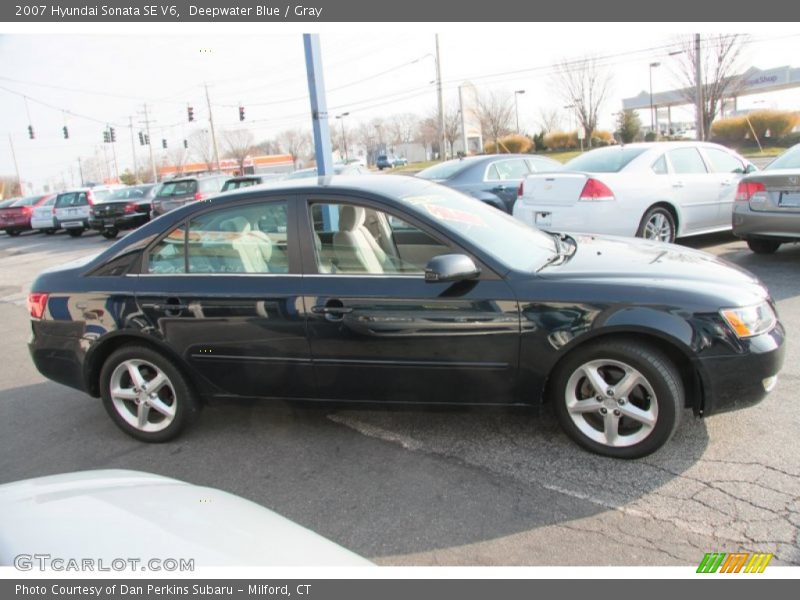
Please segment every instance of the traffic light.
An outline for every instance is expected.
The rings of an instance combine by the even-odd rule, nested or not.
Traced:
[[[106,143],[110,143],[110,134],[108,129],[104,130],[103,131],[103,142]]]
[[[69,135],[68,128],[66,125],[62,128],[64,140],[65,139],[69,139]]]
[[[162,146],[165,150],[167,147],[167,141],[166,139],[162,139]]]
[[[115,130],[112,126],[111,128],[110,126],[109,131],[110,142],[114,143],[116,141],[115,134]]]
[[[243,106],[239,106],[239,119],[240,121],[244,121],[245,119],[245,109]]]
[[[185,138],[183,141],[183,145],[185,149],[188,149],[188,142]]]
[[[29,139],[34,139],[35,137],[34,131],[32,125],[29,125],[28,128]]]
[[[150,143],[149,134],[145,134],[144,137],[144,144],[146,145],[150,145]]]
[[[141,146],[145,145],[145,141],[143,132],[141,130],[139,133],[138,131],[138,136],[140,143]]]
[[[194,111],[192,106],[191,105],[187,107],[188,122],[189,121],[190,122],[194,121]]]

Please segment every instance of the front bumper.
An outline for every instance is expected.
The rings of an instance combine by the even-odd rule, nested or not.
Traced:
[[[771,378],[777,376],[782,367],[785,354],[785,331],[780,321],[773,330],[765,334],[742,341],[742,351],[737,353],[704,357],[699,358],[699,369],[704,391],[704,399],[702,410],[704,416],[740,409],[759,403],[769,393]]]
[[[732,218],[733,234],[742,239],[750,239],[767,238],[787,241],[800,240],[800,213],[785,211],[753,211],[747,203],[735,203]]]

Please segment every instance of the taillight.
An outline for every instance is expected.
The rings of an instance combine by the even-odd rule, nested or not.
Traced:
[[[88,190],[86,194],[86,197],[89,205],[94,205],[94,199],[91,190]]]
[[[194,200],[197,201],[204,199],[204,198],[208,195],[200,192],[196,192],[194,195]]]
[[[615,199],[613,192],[602,182],[593,178],[589,178],[584,186],[579,198],[580,201],[609,201]]]
[[[521,181],[518,187],[517,192],[517,196],[518,198],[522,196],[524,192],[524,181]]]
[[[760,182],[745,181],[741,181],[738,186],[735,200],[739,202],[748,202],[755,193],[762,192],[766,192],[766,188],[764,184]]]
[[[22,206],[23,215],[27,217],[31,215],[33,211],[33,207],[29,206],[24,206],[23,208]]]
[[[126,204],[124,209],[124,213],[129,214],[135,213],[137,209],[137,205],[136,202],[130,202]]]
[[[28,300],[28,307],[31,317],[38,319],[42,319],[47,305],[48,297],[48,293],[29,293]]]

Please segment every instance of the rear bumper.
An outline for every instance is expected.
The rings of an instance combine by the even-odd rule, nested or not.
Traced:
[[[754,211],[744,202],[735,204],[732,216],[733,234],[743,239],[760,238],[772,238],[789,241],[800,239],[800,212],[794,213],[786,211]]]
[[[637,215],[621,209],[618,201],[598,202],[578,202],[568,205],[527,204],[522,197],[517,199],[513,206],[513,216],[529,225],[548,231],[566,231],[580,233],[596,233],[609,235],[634,236],[638,228],[641,215]]]
[[[72,219],[58,220],[56,222],[56,227],[66,229],[89,229],[88,218],[76,218]],[[81,225],[74,225],[78,223]]]
[[[31,229],[30,219],[20,218],[21,219],[4,220],[0,222],[0,229],[2,230],[23,231]]]
[[[135,228],[147,222],[149,216],[145,213],[134,213],[125,215],[107,218],[97,217],[89,217],[88,224],[90,228],[101,231],[113,228],[121,230]]]
[[[759,403],[769,392],[768,388],[770,384],[774,385],[770,378],[777,376],[783,364],[785,352],[785,332],[783,326],[779,323],[771,332],[743,341],[743,351],[730,355],[699,358],[701,376],[705,393],[703,411],[704,416],[740,409]]]
[[[81,359],[83,352],[81,348],[81,338],[83,331],[83,324],[76,322],[59,322],[57,326],[62,330],[63,336],[47,332],[42,322],[32,321],[32,334],[28,344],[29,351],[34,364],[37,369],[44,377],[73,388],[86,392]]]

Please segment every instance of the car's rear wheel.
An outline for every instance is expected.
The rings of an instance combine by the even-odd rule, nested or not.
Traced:
[[[665,242],[674,242],[676,234],[675,220],[671,212],[665,208],[657,206],[652,208],[647,211],[642,220],[636,235],[642,238]]]
[[[781,242],[772,240],[762,239],[748,239],[747,244],[751,251],[758,254],[772,254],[776,252],[781,245]]]
[[[146,442],[164,442],[176,438],[198,412],[198,404],[187,381],[173,362],[154,350],[141,346],[125,346],[111,354],[104,364],[100,376],[101,394],[105,408],[117,426],[133,437]]]
[[[101,232],[102,236],[107,239],[113,239],[117,237],[119,233],[119,230],[115,228],[109,228],[111,229],[106,229]]]
[[[47,235],[53,235],[56,233],[56,229],[50,228],[48,229],[44,229],[44,233]]]
[[[18,230],[6,230],[7,234],[12,237],[16,237],[20,235],[21,232]]]
[[[74,228],[72,229],[68,229],[68,234],[72,237],[80,237],[83,233],[83,229]]]
[[[577,443],[590,451],[606,456],[629,459],[643,457],[657,450],[669,440],[678,426],[684,402],[684,392],[681,380],[671,360],[655,348],[631,341],[619,340],[592,344],[577,349],[562,363],[554,374],[551,390],[555,412],[564,431]]]

